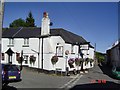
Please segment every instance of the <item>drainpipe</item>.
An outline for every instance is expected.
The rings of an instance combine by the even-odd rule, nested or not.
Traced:
[[[43,36],[42,38],[42,42],[41,45],[42,43],[41,50],[41,58],[42,60],[41,65],[42,71],[43,69]]]
[[[79,48],[80,51],[79,52],[82,59],[83,60],[83,55],[81,47],[81,45],[83,44],[79,43],[80,49]],[[82,62],[81,67],[81,71],[83,71],[83,61]]]
[[[20,71],[22,71],[23,65],[22,67],[23,57],[23,49],[21,52],[21,60]]]
[[[44,42],[44,38],[46,38],[50,36],[50,34],[46,35],[42,35],[40,38],[42,39],[41,46],[41,68],[43,71],[43,63],[44,57],[43,56],[44,52],[43,54]]]
[[[40,57],[40,37],[39,39],[39,43],[38,54],[38,69],[39,69]]]
[[[94,66],[98,65],[98,60],[96,58],[96,44],[95,42],[95,46],[94,49],[95,47],[94,52]]]

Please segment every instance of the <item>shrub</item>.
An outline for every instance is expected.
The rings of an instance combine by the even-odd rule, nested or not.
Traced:
[[[30,64],[33,63],[35,63],[36,59],[36,56],[35,58],[32,54],[30,57]]]
[[[74,59],[72,58],[71,57],[68,61],[68,63],[70,67],[70,68],[74,68],[73,62],[74,64]]]
[[[58,57],[57,56],[53,56],[51,59],[51,61],[53,65],[57,63],[58,61]]]
[[[80,58],[75,58],[75,62],[76,66],[79,66],[80,64]]]
[[[88,63],[90,60],[91,59],[87,58],[85,60],[85,65],[88,64]]]
[[[21,57],[17,57],[17,60],[20,65],[21,63]],[[22,63],[23,61],[23,56],[22,58]]]

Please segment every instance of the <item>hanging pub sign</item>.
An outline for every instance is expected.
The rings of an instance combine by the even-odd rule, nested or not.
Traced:
[[[65,53],[65,55],[68,55],[69,54],[69,50],[66,50]]]

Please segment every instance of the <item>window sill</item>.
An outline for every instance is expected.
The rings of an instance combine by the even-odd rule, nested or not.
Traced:
[[[70,54],[74,54],[76,53],[72,53]]]
[[[90,50],[88,49],[80,49],[83,50]]]
[[[21,47],[29,47],[29,45],[24,45]]]
[[[14,47],[14,45],[6,45],[9,47]]]
[[[56,56],[59,57],[64,57],[62,56]]]

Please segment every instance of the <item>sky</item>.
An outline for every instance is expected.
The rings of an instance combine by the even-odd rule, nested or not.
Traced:
[[[3,0],[6,2],[118,2],[120,0]]]
[[[50,19],[53,24],[54,25],[50,27],[53,28],[62,28],[69,31],[81,36],[84,38],[94,46],[96,42],[96,50],[104,53],[118,38],[118,3],[116,2],[33,2],[6,2],[5,5],[4,10],[4,14],[3,27],[9,27],[9,24],[16,19],[20,18],[25,19],[30,11],[31,11],[35,20],[35,24],[39,27],[41,26],[41,21],[43,16],[43,12],[48,12],[49,16]]]

